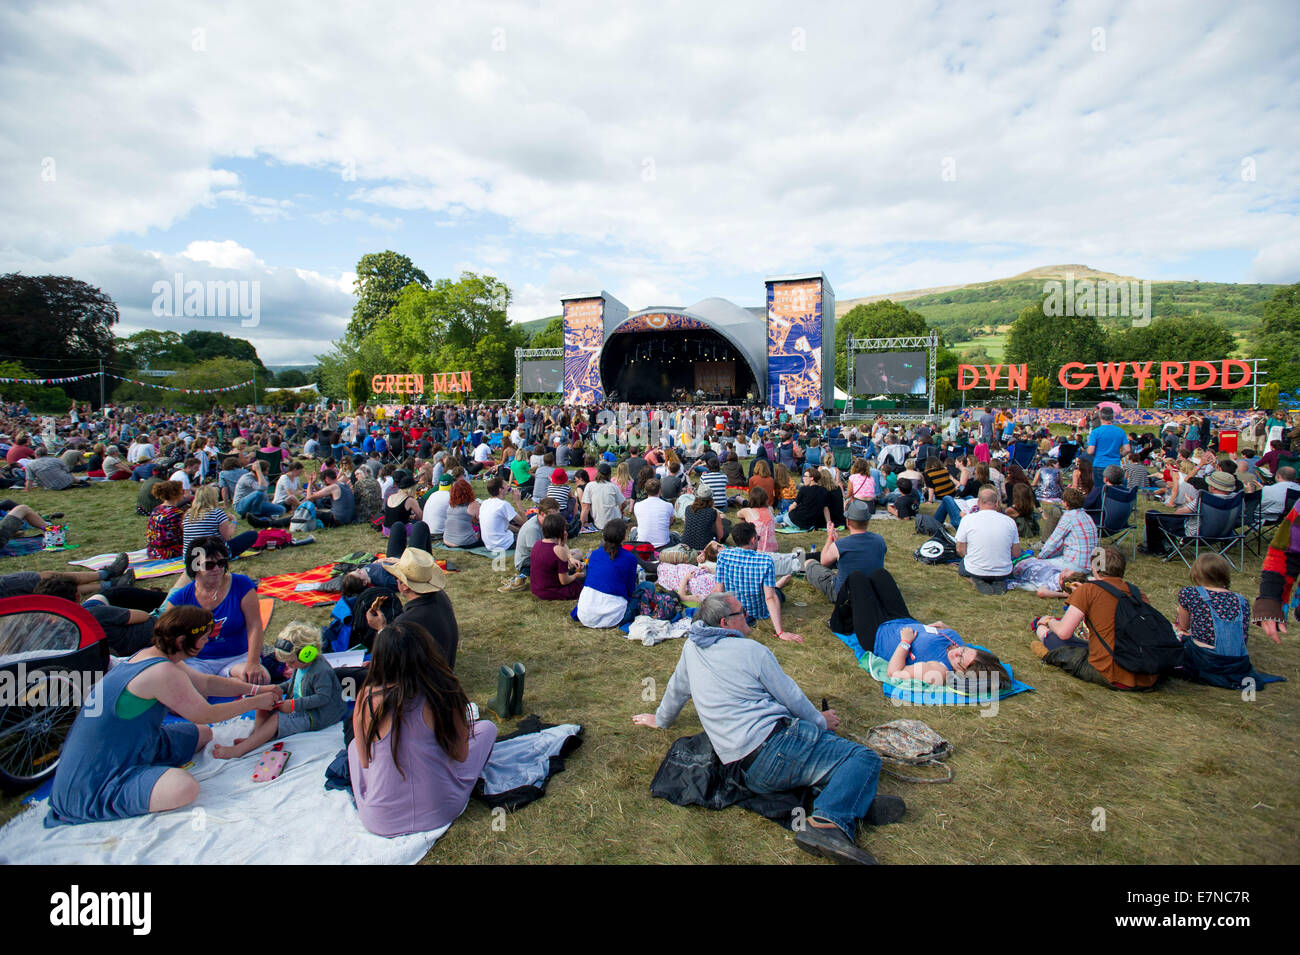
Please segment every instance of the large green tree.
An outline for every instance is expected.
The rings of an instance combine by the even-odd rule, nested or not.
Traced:
[[[1266,380],[1277,383],[1283,391],[1293,391],[1300,386],[1300,283],[1279,288],[1265,305],[1263,319],[1255,338],[1255,347],[1250,357],[1266,358]]]
[[[382,318],[395,306],[403,290],[412,283],[426,289],[431,285],[428,276],[405,255],[387,250],[379,253],[369,253],[362,256],[357,265],[357,276],[354,287],[357,298],[347,332],[348,339],[354,343],[362,341]]]
[[[0,336],[5,354],[21,361],[39,377],[53,377],[96,368],[101,359],[107,364],[114,360],[117,343],[111,328],[119,319],[119,311],[110,297],[101,290],[72,278],[52,275],[32,276],[10,273],[0,277]],[[65,385],[67,393],[83,401],[99,401],[99,382],[93,378]]]
[[[886,338],[924,336],[930,332],[924,316],[890,300],[883,300],[874,303],[857,305],[836,321],[835,363],[835,377],[837,385],[843,388],[847,385],[846,342],[851,338]]]
[[[883,300],[875,303],[857,305],[836,322],[836,384],[842,388],[847,384],[846,343],[849,338],[894,338],[927,336],[932,329],[922,315],[890,300]],[[946,336],[940,331],[940,346],[936,355],[936,378],[955,379],[959,360],[958,354],[944,346]]]
[[[193,364],[198,360],[193,350],[183,342],[182,336],[174,331],[145,330],[130,335],[120,343],[123,360],[131,367],[139,369],[144,368],[171,370]]]
[[[563,347],[563,315],[553,317],[544,328],[533,335],[528,347],[533,348],[548,348]]]
[[[428,290],[417,285],[408,285],[391,311],[377,323],[371,338],[378,343],[389,366],[384,371],[430,375],[453,371],[471,371],[474,397],[505,397],[513,391],[515,367],[514,350],[527,344],[527,332],[508,321],[506,311],[511,297],[508,287],[493,277],[464,272],[458,280],[440,279]]]
[[[1174,315],[1157,316],[1150,325],[1143,327],[1122,327],[1110,336],[1109,359],[1113,361],[1167,361],[1217,360],[1229,357],[1235,346],[1235,341],[1231,332],[1217,320],[1199,315]]]
[[[1004,363],[1017,364],[1028,363],[1028,380],[1038,377],[1046,377],[1055,382],[1059,366],[1070,361],[1091,362],[1109,359],[1107,339],[1095,318],[1090,316],[1054,317],[1045,315],[1041,303],[1023,309],[1008,334]]]
[[[246,339],[234,338],[222,332],[199,330],[184,332],[180,341],[193,352],[195,359],[200,362],[221,357],[250,362],[256,366],[259,371],[265,373],[266,369],[257,353],[255,346]]]

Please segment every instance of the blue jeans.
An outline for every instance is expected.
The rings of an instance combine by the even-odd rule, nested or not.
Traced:
[[[945,495],[938,500],[939,507],[935,516],[942,524],[945,519],[950,521],[954,529],[957,529],[961,519],[961,512],[959,507],[951,495]]]
[[[285,506],[269,502],[264,491],[259,490],[253,492],[242,499],[235,507],[236,513],[242,517],[252,516],[271,519],[281,517],[285,512]]]
[[[809,786],[820,790],[813,802],[813,816],[835,823],[852,841],[856,836],[857,821],[867,814],[875,798],[881,763],[879,756],[869,748],[821,729],[814,723],[796,719],[790,726],[770,739],[744,774],[745,785],[757,794],[780,792]]]

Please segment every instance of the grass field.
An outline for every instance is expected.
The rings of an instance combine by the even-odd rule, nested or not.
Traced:
[[[939,786],[908,785],[885,777],[880,790],[906,797],[909,812],[901,824],[860,833],[859,842],[885,863],[1295,863],[1300,860],[1300,656],[1295,629],[1279,648],[1256,630],[1251,642],[1256,668],[1288,677],[1247,702],[1237,693],[1173,680],[1151,694],[1122,694],[1085,684],[1039,662],[1030,651],[1029,619],[1059,607],[1019,591],[1000,598],[980,596],[949,567],[926,567],[910,557],[920,540],[909,523],[879,521],[872,527],[889,542],[888,564],[917,618],[949,622],[969,640],[989,647],[1036,689],[989,708],[896,709],[828,629],[829,605],[799,578],[789,586],[785,625],[806,638],[804,646],[776,641],[769,622],[754,631],[815,703],[827,696],[851,735],[900,716],[923,719],[955,744],[955,782]],[[653,710],[681,651],[673,642],[647,649],[614,631],[590,631],[568,621],[568,605],[542,605],[528,594],[500,595],[489,560],[466,554],[448,586],[462,632],[457,671],[471,698],[481,703],[495,691],[495,671],[502,662],[524,661],[528,669],[525,713],[586,726],[586,740],[540,801],[510,816],[498,832],[486,807],[474,801],[424,861],[453,863],[790,863],[810,861],[786,831],[746,811],[683,809],[649,797],[649,782],[673,738],[700,731],[690,704],[670,731],[635,727],[631,715]],[[76,553],[4,559],[3,571],[67,568],[66,558],[144,546],[144,519],[134,515],[135,484],[111,484],[82,491],[10,493],[44,512],[65,511]],[[316,531],[317,544],[239,561],[236,571],[256,576],[307,568],[382,542],[371,529],[355,528]],[[1171,617],[1177,588],[1187,583],[1185,569],[1140,555],[1129,575]],[[271,635],[296,617],[324,624],[328,613],[281,603],[276,607]],[[1248,558],[1248,570],[1233,583],[1253,600],[1261,560]],[[820,535],[781,536],[782,549],[819,544]],[[19,812],[18,798],[0,801],[0,820]]]

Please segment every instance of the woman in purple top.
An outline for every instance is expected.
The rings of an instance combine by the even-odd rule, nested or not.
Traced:
[[[491,752],[497,733],[496,725],[483,719],[469,724],[467,696],[428,632],[417,624],[398,620],[381,630],[376,638],[368,675],[360,691],[353,716],[354,738],[348,748],[350,774],[360,819],[369,832],[389,837],[444,828],[462,813]]]
[[[542,600],[576,600],[582,592],[585,580],[580,563],[567,549],[567,528],[564,517],[557,513],[546,515],[542,522],[543,539],[534,544],[530,556],[530,588],[534,596]]]

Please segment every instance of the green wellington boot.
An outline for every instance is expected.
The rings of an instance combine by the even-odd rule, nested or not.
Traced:
[[[501,665],[498,674],[498,687],[496,697],[488,700],[486,705],[502,719],[508,718],[512,713],[512,708],[514,701],[514,690],[515,672],[507,665]]]
[[[511,716],[522,716],[526,668],[521,662],[516,662],[513,666],[512,674],[513,678],[513,692],[511,698]]]

